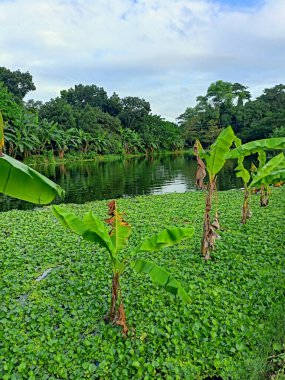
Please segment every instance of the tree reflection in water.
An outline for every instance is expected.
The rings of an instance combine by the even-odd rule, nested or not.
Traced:
[[[66,190],[66,195],[64,200],[56,199],[53,203],[84,203],[88,201],[119,198],[119,197],[140,195],[147,194],[161,194],[171,192],[182,192],[195,190],[196,159],[192,156],[180,154],[182,155],[161,156],[149,158],[145,157],[126,159],[113,162],[97,162],[85,161],[54,165],[56,164],[42,165],[34,168],[58,184]],[[219,190],[225,190],[242,187],[242,182],[235,177],[234,169],[236,162],[227,161],[225,167],[219,175],[217,185]],[[33,209],[35,205],[13,199],[0,194],[0,211],[7,211],[13,209]]]

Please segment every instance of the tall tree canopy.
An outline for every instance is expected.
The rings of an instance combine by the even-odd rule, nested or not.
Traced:
[[[94,85],[87,85],[79,84],[72,88],[67,90],[63,90],[60,92],[61,98],[65,100],[69,104],[77,108],[83,108],[88,105],[94,107],[98,107],[104,111],[108,98],[106,91],[101,87]]]
[[[34,86],[32,75],[28,72],[22,73],[20,70],[12,71],[4,67],[0,67],[0,81],[7,87],[8,91],[12,93],[16,98],[18,100],[23,100],[23,99],[27,93],[36,89],[35,84]]]
[[[138,97],[133,97],[129,96],[122,99],[122,110],[119,115],[119,117],[125,127],[133,129],[138,131],[140,128],[145,117],[149,114],[151,110],[150,103]]]
[[[285,85],[278,85],[270,89],[265,89],[263,94],[255,100],[251,100],[251,96],[246,86],[238,83],[231,83],[220,80],[210,85],[205,96],[198,96],[196,105],[193,107],[188,107],[183,114],[178,117],[178,121],[183,131],[183,135],[187,144],[192,145],[196,139],[201,140],[206,146],[211,144],[219,134],[222,128],[231,125],[236,135],[246,141],[269,137],[274,133],[276,137],[284,134],[285,118]]]

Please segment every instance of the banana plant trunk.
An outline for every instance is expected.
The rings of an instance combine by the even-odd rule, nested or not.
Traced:
[[[201,253],[205,260],[209,260],[210,258],[210,253],[212,246],[212,236],[211,221],[211,217],[210,213],[212,208],[212,203],[214,191],[216,190],[216,178],[212,179],[209,180],[206,199],[206,203],[204,216],[203,233],[201,248]]]
[[[120,284],[119,279],[120,281],[120,274],[116,272],[113,275],[112,282],[111,299],[111,303],[109,312],[105,318],[106,321],[111,323],[114,324],[120,325],[122,327],[122,331],[124,335],[126,335],[128,331],[127,325],[126,322],[126,318],[121,293]]]
[[[246,224],[247,219],[250,217],[251,211],[250,213],[249,202],[249,197],[250,193],[248,189],[245,186],[244,198],[242,210],[242,217],[241,222],[242,224]]]
[[[201,190],[204,190],[205,188],[204,181],[203,183],[205,176],[206,178],[206,168],[205,164],[199,155],[199,145],[201,146],[200,142],[197,139],[193,147],[194,154],[196,157],[197,162],[196,179],[196,187]]]
[[[269,194],[268,187],[263,185],[261,186],[260,201],[260,206],[263,207],[267,207],[269,202]]]
[[[60,151],[59,149],[58,156],[59,154],[59,159],[63,159],[64,157],[64,152],[65,152],[62,148]]]

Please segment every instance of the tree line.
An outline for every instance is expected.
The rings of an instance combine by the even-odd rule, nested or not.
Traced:
[[[206,95],[196,97],[196,106],[187,108],[183,114],[178,117],[179,124],[182,129],[186,145],[193,146],[196,139],[200,139],[204,146],[209,146],[218,136],[222,129],[230,125],[233,129],[236,136],[240,138],[244,142],[271,137],[285,137],[285,85],[280,84],[268,89],[264,89],[263,94],[254,100],[251,99],[251,95],[247,87],[241,84],[226,82],[219,80],[208,87]]]
[[[49,154],[63,158],[65,154],[80,154],[87,158],[95,155],[151,153],[161,151],[172,151],[186,149],[192,146],[197,138],[206,146],[212,143],[224,127],[231,125],[236,135],[246,141],[273,136],[284,136],[285,124],[285,86],[281,84],[269,89],[265,89],[263,94],[255,100],[251,100],[251,95],[247,87],[237,83],[218,81],[210,85],[205,96],[198,96],[196,106],[187,108],[177,119],[177,123],[166,121],[159,115],[152,114],[150,103],[138,97],[129,96],[121,98],[114,92],[110,97],[103,87],[94,84],[88,85],[79,84],[69,89],[60,91],[60,95],[46,102],[24,99],[27,94],[36,89],[32,75],[28,72],[12,71],[4,67],[0,67],[0,109],[3,115],[5,126],[5,149],[8,154],[21,159],[34,155],[42,155]]]
[[[126,154],[149,153],[157,151],[180,150],[185,146],[180,127],[176,124],[165,120],[161,116],[152,114],[150,103],[138,97],[128,96],[122,99],[114,92],[110,97],[104,89],[93,84],[89,85],[78,84],[67,90],[62,90],[59,96],[46,102],[32,100],[24,101],[24,96],[35,88],[32,77],[29,73],[13,72],[3,67],[0,70],[0,108],[3,114],[5,125],[5,145],[7,153],[17,158],[26,158],[30,156],[43,154],[47,151],[63,159],[65,152],[79,153],[85,156],[97,154]]]

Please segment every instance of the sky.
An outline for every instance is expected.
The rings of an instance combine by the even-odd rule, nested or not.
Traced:
[[[0,65],[13,70],[28,71],[32,74],[37,90],[28,94],[24,100],[31,98],[46,101],[60,95],[60,90],[72,87],[76,84],[94,84],[105,89],[109,96],[115,91],[121,98],[127,96],[137,96],[150,102],[153,114],[157,114],[172,122],[189,107],[194,107],[197,96],[206,94],[207,89],[211,83],[220,80],[239,83],[248,86],[253,98],[260,95],[264,89],[285,82],[285,0],[0,0]]]

